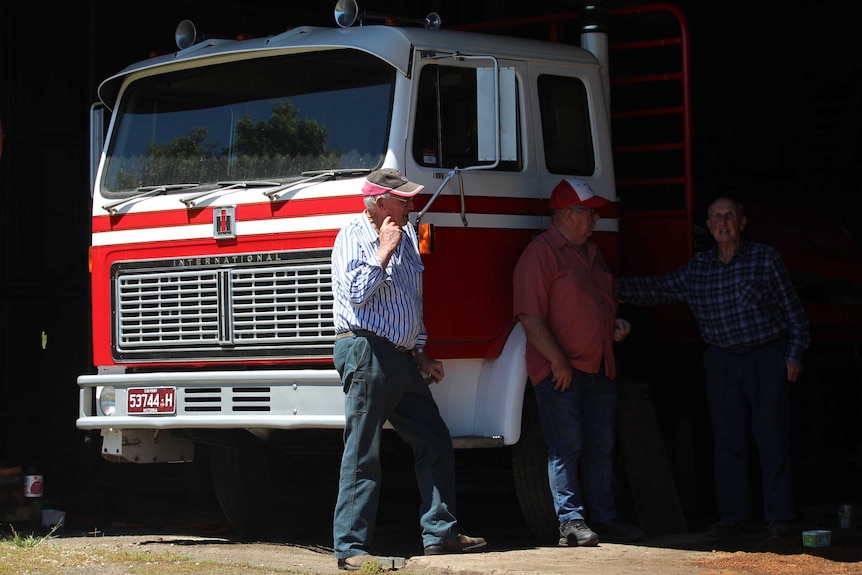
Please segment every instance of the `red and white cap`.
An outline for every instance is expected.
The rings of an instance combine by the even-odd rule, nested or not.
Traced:
[[[590,187],[585,181],[578,179],[562,179],[555,187],[552,192],[549,202],[550,209],[562,209],[577,206],[581,206],[588,208],[598,209],[608,204],[608,200],[595,194]]]

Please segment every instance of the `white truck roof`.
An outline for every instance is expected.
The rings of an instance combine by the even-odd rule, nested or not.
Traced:
[[[528,59],[598,65],[595,55],[577,46],[488,34],[449,30],[433,30],[373,25],[347,28],[298,27],[274,36],[247,40],[207,39],[177,52],[135,63],[103,81],[98,90],[101,100],[112,109],[123,81],[131,73],[163,67],[169,68],[196,60],[213,59],[244,53],[267,51],[286,54],[295,51],[353,48],[372,54],[389,63],[403,74],[408,74],[413,48],[422,51],[451,53],[457,52],[469,55],[491,55],[503,58]]]

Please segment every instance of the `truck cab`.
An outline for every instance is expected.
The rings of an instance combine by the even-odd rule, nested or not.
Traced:
[[[425,187],[410,218],[422,242],[427,352],[444,362],[447,378],[432,390],[458,450],[499,450],[511,455],[515,484],[526,520],[536,534],[556,533],[556,520],[524,361],[525,337],[512,316],[512,271],[524,246],[549,225],[547,198],[560,178],[580,177],[611,204],[603,209],[593,237],[617,271],[620,264],[617,194],[611,139],[606,54],[573,45],[469,31],[439,29],[439,18],[427,17],[424,27],[381,25],[293,28],[274,36],[241,40],[201,38],[188,20],[177,28],[178,51],[130,65],[101,84],[94,117],[103,109],[109,120],[94,165],[91,244],[93,373],[81,375],[78,428],[100,434],[102,456],[111,461],[153,464],[192,462],[205,450],[218,499],[230,524],[249,537],[297,510],[316,486],[334,497],[338,466],[314,465],[313,480],[298,484],[297,461],[340,450],[344,395],[332,361],[333,328],[330,253],[338,229],[362,207],[361,184],[369,171],[391,166]],[[585,29],[581,44],[602,47],[601,31]],[[264,492],[272,505],[254,505]]]

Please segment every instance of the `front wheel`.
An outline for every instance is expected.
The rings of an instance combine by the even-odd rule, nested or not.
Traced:
[[[331,528],[332,514],[337,487],[337,468],[331,469],[329,465],[322,465],[318,458],[305,458],[302,454],[273,449],[250,437],[234,445],[210,445],[209,450],[211,476],[215,494],[224,515],[231,527],[242,537],[248,540],[278,538],[285,536],[309,536]]]
[[[272,484],[263,449],[258,446],[249,445],[241,447],[227,446],[210,446],[209,453],[211,476],[215,494],[226,520],[239,535],[247,539],[258,539],[265,536],[267,532],[275,522],[273,504],[277,491]]]

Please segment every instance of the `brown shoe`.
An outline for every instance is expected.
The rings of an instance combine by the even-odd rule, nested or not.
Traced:
[[[366,563],[377,563],[383,571],[394,570],[404,566],[405,562],[404,558],[398,557],[376,556],[366,553],[346,558],[339,558],[337,562],[339,570],[354,571],[361,570]]]
[[[424,547],[424,555],[433,555],[452,554],[476,551],[484,548],[487,544],[483,538],[479,537],[471,537],[462,534],[457,538]]]

